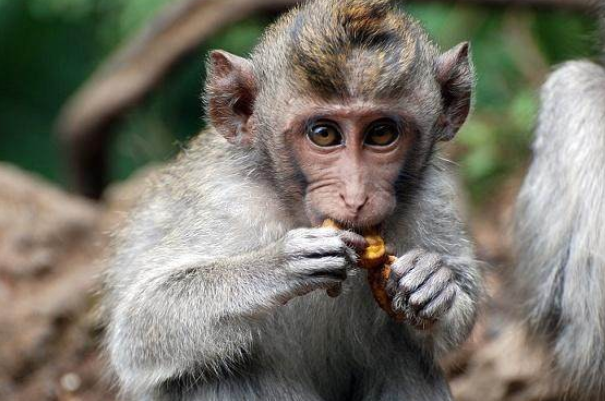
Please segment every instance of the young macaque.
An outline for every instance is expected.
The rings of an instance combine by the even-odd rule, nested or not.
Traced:
[[[473,327],[482,286],[481,274],[456,209],[455,184],[438,155],[438,142],[452,139],[469,113],[473,77],[467,42],[442,54],[416,21],[389,0],[315,0],[295,8],[271,26],[248,60],[219,50],[210,53],[205,97],[209,126],[152,185],[115,241],[115,251],[106,280],[107,342],[109,358],[124,392],[133,400],[360,401],[451,401],[450,391],[436,360],[465,340]],[[327,218],[346,229],[320,227]],[[356,275],[358,259],[369,273]]]

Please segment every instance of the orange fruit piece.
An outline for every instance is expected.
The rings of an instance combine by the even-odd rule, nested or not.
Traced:
[[[397,320],[403,320],[404,316],[393,311],[391,307],[391,298],[387,293],[385,287],[391,271],[390,265],[397,259],[393,256],[387,254],[384,240],[374,228],[364,233],[364,237],[368,243],[368,245],[361,254],[358,261],[358,265],[362,268],[368,270],[368,281],[374,298],[378,305],[390,316]],[[333,228],[339,230],[343,228],[331,219],[327,219],[323,222],[322,227]]]

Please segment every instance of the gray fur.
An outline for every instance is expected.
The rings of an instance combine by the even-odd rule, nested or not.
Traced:
[[[254,141],[249,147],[226,141],[214,127],[201,134],[153,184],[114,241],[114,253],[106,279],[107,347],[111,364],[124,392],[134,400],[354,400],[399,400],[420,401],[451,400],[449,389],[435,359],[463,342],[472,328],[481,291],[481,275],[456,207],[454,182],[435,156],[434,146],[446,121],[437,121],[443,110],[440,88],[434,73],[436,50],[424,53],[409,81],[417,87],[404,101],[393,99],[417,111],[418,139],[396,189],[398,205],[385,224],[384,238],[401,259],[389,286],[395,296],[394,307],[412,310],[409,321],[395,322],[375,303],[364,273],[356,268],[347,235],[329,229],[311,228],[303,206],[304,194],[288,145],[278,128],[287,114],[285,104],[307,104],[311,96],[284,79],[280,56],[288,52],[288,41],[276,33],[281,23],[277,23],[252,56],[256,96],[250,126],[254,128]],[[407,280],[406,272],[410,267],[424,273],[412,292],[393,283]],[[473,81],[470,67],[462,76],[453,77],[453,90],[463,81]],[[324,290],[342,284],[343,292],[338,298],[329,298]],[[423,34],[417,36],[420,48],[434,49]],[[431,329],[422,330],[413,320],[431,322]],[[466,47],[459,62],[468,64]],[[423,257],[405,257],[411,251]],[[336,0],[323,2],[338,7]],[[391,2],[375,0],[378,6]]]
[[[512,282],[520,294],[524,315],[533,334],[546,344],[552,356],[559,383],[570,392],[571,399],[605,400],[605,71],[602,66],[586,61],[575,61],[564,64],[552,74],[542,89],[541,106],[533,149],[534,158],[518,199],[515,220],[515,237],[519,260]]]
[[[210,130],[199,137],[174,165],[164,172],[115,240],[116,250],[107,279],[108,343],[109,357],[125,392],[134,399],[244,399],[291,400],[395,399],[406,396],[411,400],[449,400],[449,392],[434,359],[437,354],[461,343],[471,329],[479,292],[479,274],[461,224],[456,220],[452,182],[443,170],[430,166],[417,205],[395,213],[385,235],[400,256],[417,248],[466,261],[451,265],[462,290],[449,313],[429,332],[417,331],[404,323],[395,323],[375,304],[363,274],[348,274],[341,297],[332,300],[322,290],[296,297],[314,288],[327,288],[335,279],[313,281],[308,272],[341,269],[343,261],[351,258],[331,229],[301,229],[299,223],[282,209],[279,199],[270,185],[265,183],[252,158]],[[317,265],[309,264],[305,258],[291,260],[294,255],[304,256],[309,248],[342,255],[342,259],[317,259]],[[321,244],[314,243],[317,236],[323,238]]]

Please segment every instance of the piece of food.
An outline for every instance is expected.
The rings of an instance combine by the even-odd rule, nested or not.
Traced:
[[[327,228],[332,228],[337,230],[341,230],[343,228],[331,219],[326,219],[322,224],[322,226],[320,227]]]
[[[386,260],[382,265],[376,268],[368,269],[368,281],[372,291],[373,296],[380,307],[390,316],[396,320],[404,320],[405,316],[401,313],[396,313],[392,308],[392,299],[386,291],[386,284],[390,276],[391,270],[391,266],[397,258],[391,255],[387,255]]]
[[[385,286],[390,275],[392,263],[397,259],[393,256],[387,254],[385,244],[383,239],[374,228],[361,233],[369,244],[359,256],[358,265],[362,268],[368,270],[368,281],[374,297],[379,306],[389,314],[393,318],[397,320],[403,320],[404,316],[393,311],[391,305],[391,297],[387,294]],[[337,223],[330,219],[323,221],[322,227],[338,229],[343,229]],[[340,293],[340,285],[327,291],[329,295]]]
[[[365,269],[373,269],[382,266],[386,261],[388,256],[386,252],[386,248],[382,237],[373,231],[371,231],[362,234],[368,243],[368,245],[360,256],[359,263],[358,261],[359,266]]]

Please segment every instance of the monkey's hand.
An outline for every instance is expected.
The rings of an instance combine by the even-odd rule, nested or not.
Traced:
[[[420,250],[413,250],[398,258],[391,267],[391,275],[387,285],[387,292],[392,295],[392,306],[394,311],[403,313],[410,324],[419,329],[430,329],[434,323],[442,319],[453,306],[459,290],[458,285],[455,280],[454,270],[449,266],[445,258],[441,255]]]
[[[331,228],[304,228],[293,230],[287,233],[283,241],[283,250],[284,266],[291,282],[294,286],[295,295],[303,295],[317,289],[329,289],[337,286],[346,279],[348,269],[355,265],[358,252],[366,247],[367,243],[362,236],[348,231],[342,231]]]

